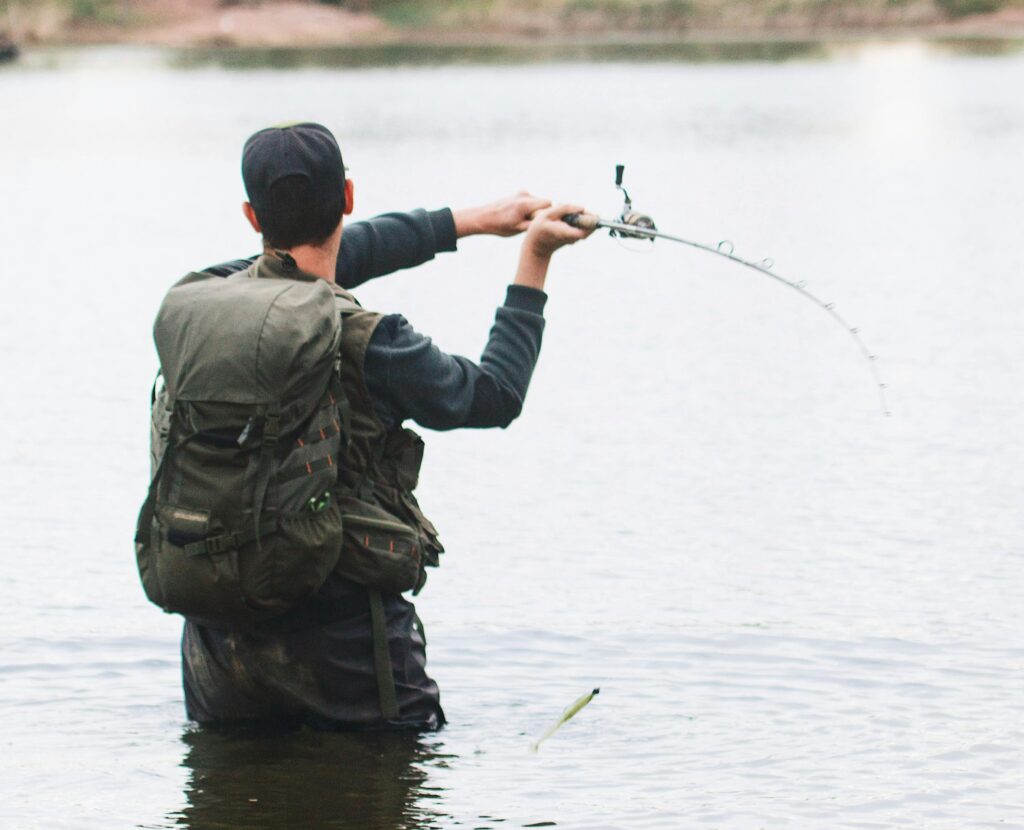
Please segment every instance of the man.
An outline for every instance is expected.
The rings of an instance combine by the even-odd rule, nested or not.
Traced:
[[[422,452],[421,441],[401,424],[408,419],[433,429],[506,427],[520,412],[542,341],[545,279],[553,252],[589,235],[560,220],[580,207],[558,205],[524,194],[480,208],[389,215],[348,228],[342,245],[343,218],[353,211],[354,186],[345,176],[340,149],[329,131],[318,124],[263,129],[247,140],[241,168],[249,200],[243,206],[246,218],[264,242],[264,253],[255,260],[241,260],[207,270],[222,277],[251,265],[257,277],[327,281],[338,296],[353,301],[345,289],[455,249],[456,238],[477,232],[508,236],[525,231],[518,268],[479,362],[443,353],[399,315],[384,316],[359,309],[347,314],[342,329],[342,381],[352,410],[350,442],[339,482],[355,499],[415,528],[433,565],[442,549],[435,531],[412,496]],[[186,620],[182,646],[185,699],[189,717],[200,722],[255,720],[291,721],[329,728],[437,728],[445,722],[437,687],[425,672],[425,641],[413,605],[399,594],[376,594],[335,571],[316,594],[268,626],[252,631],[223,631]]]

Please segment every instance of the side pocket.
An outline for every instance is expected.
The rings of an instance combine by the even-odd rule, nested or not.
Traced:
[[[148,565],[143,580],[147,595],[167,611],[179,613],[195,619],[217,623],[229,620],[247,620],[253,617],[253,610],[247,605],[241,591],[238,550],[230,549],[214,554],[189,554],[185,546],[202,539],[211,532],[209,511],[158,504],[156,512]]]
[[[251,606],[281,612],[318,590],[337,564],[342,546],[342,518],[338,505],[332,500],[324,508],[316,511],[307,510],[282,514],[277,518],[277,531],[262,539],[262,551],[254,544],[247,545],[243,552],[249,555],[241,561],[244,596]]]
[[[416,529],[406,524],[377,505],[348,496],[343,496],[338,499],[342,515],[343,535],[342,552],[334,571],[359,584],[388,593],[400,593],[417,588],[421,581],[422,557],[419,534]]]
[[[414,495],[410,492],[400,494],[401,502],[405,509],[418,525],[421,535],[421,543],[423,547],[423,556],[426,567],[438,567],[440,563],[440,554],[444,553],[444,548],[438,537],[438,532],[433,524],[422,511]]]

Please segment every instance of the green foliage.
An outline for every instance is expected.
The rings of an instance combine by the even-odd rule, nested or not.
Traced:
[[[1005,0],[936,0],[936,5],[950,16],[955,17],[961,17],[976,14],[990,13],[998,10],[1005,5]]]
[[[444,0],[429,0],[422,2],[415,0],[316,0],[321,4],[344,8],[357,12],[372,12],[396,26],[413,27],[430,24],[437,21],[451,3]]]
[[[418,25],[456,20],[460,21],[486,19],[511,12],[541,15],[552,14],[566,19],[589,16],[624,24],[641,25],[656,25],[666,22],[677,22],[696,13],[700,0],[554,0],[513,0],[509,2],[496,2],[492,0],[317,0],[322,4],[345,7],[354,10],[372,12],[391,22],[401,25]]]
[[[628,27],[654,28],[666,25],[684,23],[697,12],[695,0],[639,0],[635,2],[623,2],[623,0],[568,0],[563,4],[562,17],[566,19],[580,18],[592,15],[596,15],[619,26]]]
[[[421,2],[417,0],[377,0],[377,2],[369,2],[365,4],[374,13],[392,25],[402,28],[415,28],[429,26],[437,22],[447,4],[431,2]],[[351,5],[342,1],[341,5]],[[327,0],[328,3],[335,0]]]
[[[70,6],[72,18],[76,20],[90,20],[102,23],[119,24],[126,22],[128,4],[120,0],[69,0],[65,0]]]
[[[109,24],[123,24],[129,21],[129,0],[43,0],[39,2],[32,0],[0,0],[0,13],[5,14],[9,11],[28,15],[30,20],[32,15],[55,11],[61,12],[72,21],[90,21]]]

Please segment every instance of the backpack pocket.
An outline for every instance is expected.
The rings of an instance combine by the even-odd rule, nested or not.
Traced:
[[[209,514],[203,511],[158,504],[151,545],[141,546],[138,553],[143,584],[148,597],[167,611],[178,613],[213,627],[242,627],[280,615],[317,590],[335,567],[342,547],[341,512],[333,499],[315,512],[311,510],[265,516],[264,533],[257,542],[247,529],[225,534],[209,527]]]
[[[341,554],[343,520],[338,504],[332,498],[315,510],[305,509],[297,512],[283,513],[277,518],[277,531],[262,540],[263,551],[270,551],[270,559],[260,574],[254,569],[247,573],[243,559],[242,584],[249,603],[275,604],[283,611],[320,588],[336,565]],[[251,560],[258,561],[258,555]]]
[[[419,587],[422,577],[422,552],[418,531],[375,504],[343,495],[339,500],[343,530],[342,549],[335,570],[340,575],[364,586],[387,593],[400,593]]]

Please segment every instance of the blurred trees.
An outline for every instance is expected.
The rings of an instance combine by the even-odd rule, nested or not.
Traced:
[[[315,0],[321,4],[376,14],[397,28],[455,28],[526,32],[680,32],[689,29],[756,34],[761,31],[869,29],[893,26],[911,28],[953,18],[994,12],[1007,7],[1024,8],[1024,0]],[[158,20],[166,13],[179,16],[190,7],[197,14],[221,7],[270,5],[281,0],[211,0],[184,5],[180,0],[0,0],[0,32],[21,40],[53,40],[79,23],[96,23],[126,28],[145,20]]]
[[[762,18],[785,14],[805,14],[821,18],[834,17],[838,19],[854,14],[885,8],[896,9],[911,5],[915,0],[473,0],[364,0],[317,0],[323,4],[379,14],[384,17],[392,16],[398,7],[418,6],[422,17],[450,17],[473,7],[477,15],[492,16],[544,13],[563,16],[589,12],[606,16],[610,21],[630,19],[648,21],[653,25],[660,25],[669,19],[694,18],[698,20],[745,17]],[[1009,5],[1020,4],[1020,0],[932,0],[916,5],[931,5],[946,16],[955,17],[992,12]],[[247,0],[220,0],[223,4],[243,2]]]

